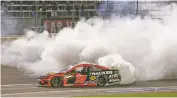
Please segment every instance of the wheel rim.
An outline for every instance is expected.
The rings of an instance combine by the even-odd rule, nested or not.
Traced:
[[[104,79],[102,78],[99,79],[99,84],[104,85]]]

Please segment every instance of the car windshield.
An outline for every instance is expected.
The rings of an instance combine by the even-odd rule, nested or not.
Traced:
[[[60,71],[60,72],[64,72],[68,71],[73,68],[73,65],[69,65],[68,67]]]

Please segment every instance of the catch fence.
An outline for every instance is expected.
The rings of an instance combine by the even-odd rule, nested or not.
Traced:
[[[129,16],[136,17],[134,16],[140,15],[142,18],[150,13],[153,13],[157,15],[153,16],[151,15],[152,18],[160,18],[157,16],[168,15],[169,15],[169,12],[173,11],[174,7],[174,4],[177,4],[176,0],[165,1],[161,1],[145,2],[137,0],[138,1],[113,1],[107,0],[109,1],[99,1],[101,2],[95,1],[51,1],[45,5],[41,5],[44,2],[38,1],[12,1],[9,3],[5,3],[1,1],[2,6],[1,7],[1,17],[4,17],[10,20],[15,20],[15,21],[21,29],[34,29],[40,32],[44,29],[46,29],[50,31],[48,32],[54,33],[58,32],[64,27],[69,26],[73,26],[79,19],[84,17],[87,18],[97,16],[105,18],[108,18],[113,15],[118,15],[122,17]],[[157,9],[162,6],[166,6],[167,4],[169,7],[163,10],[161,9]],[[45,11],[43,8],[45,6]],[[160,7],[155,7],[158,6]]]

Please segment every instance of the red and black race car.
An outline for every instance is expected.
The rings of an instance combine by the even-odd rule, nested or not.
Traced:
[[[94,64],[78,64],[74,66],[71,66],[73,65],[67,67],[67,68],[62,70],[58,73],[48,73],[44,75],[41,75],[38,79],[38,86],[60,87],[63,86],[103,86],[112,84],[117,83],[119,83],[121,81],[121,77],[118,69],[110,69],[106,67]]]

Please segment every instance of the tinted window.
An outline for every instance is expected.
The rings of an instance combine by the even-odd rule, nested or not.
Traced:
[[[75,69],[76,72],[81,72],[83,69],[83,67],[78,67],[76,68]]]

